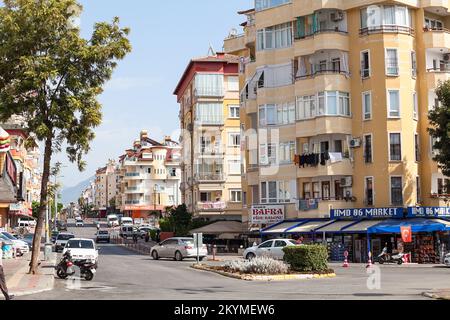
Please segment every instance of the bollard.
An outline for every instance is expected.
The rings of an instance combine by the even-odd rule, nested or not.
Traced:
[[[215,244],[213,247],[213,261],[216,261],[216,255],[217,247]]]
[[[369,264],[365,267],[368,268],[372,267],[373,263],[372,265],[372,254],[369,250],[368,256],[369,258],[368,263]]]
[[[349,254],[347,250],[346,252],[345,250],[344,255],[345,258],[343,267],[346,268],[350,267],[349,266],[348,260],[348,256]]]

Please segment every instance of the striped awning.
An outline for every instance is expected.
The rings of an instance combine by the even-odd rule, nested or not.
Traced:
[[[331,222],[329,221],[310,221],[305,223],[304,223],[294,227],[294,228],[287,230],[288,233],[299,233],[297,234],[304,233],[311,233],[315,232],[315,230],[320,228]]]
[[[315,231],[319,233],[328,232],[339,232],[343,231],[344,228],[349,226],[355,223],[355,221],[335,221],[330,224],[326,225],[323,227],[316,229]]]
[[[284,222],[267,228],[262,231],[263,234],[281,234],[286,233],[288,229],[292,228],[300,224],[302,222],[296,221],[293,221],[289,222]]]

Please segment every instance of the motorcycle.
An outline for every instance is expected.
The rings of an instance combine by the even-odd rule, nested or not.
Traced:
[[[390,263],[397,263],[398,265],[402,265],[403,263],[404,253],[399,253],[395,255],[391,255],[387,253],[383,252],[378,256],[378,260],[379,264]]]
[[[81,276],[82,277],[87,281],[92,281],[96,272],[96,264],[90,260],[80,260],[75,262],[75,265],[79,267]]]
[[[61,279],[66,279],[66,278],[75,274],[74,264],[72,260],[72,257],[69,250],[62,256],[62,257],[59,263],[56,267],[57,272],[57,276]]]

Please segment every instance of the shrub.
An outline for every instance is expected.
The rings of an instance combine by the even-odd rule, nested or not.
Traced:
[[[257,274],[268,275],[283,274],[287,274],[289,270],[288,266],[282,261],[275,260],[271,258],[267,257],[258,257],[251,260],[246,260],[230,261],[225,264],[225,270],[233,272],[237,272],[245,274]]]
[[[154,229],[150,230],[150,237],[152,241],[157,241],[157,234],[156,230],[152,230]]]
[[[328,251],[326,247],[322,245],[302,245],[300,246],[292,246],[283,248],[284,254],[284,261],[290,265],[291,270],[301,272],[311,272],[309,271],[318,272],[325,271],[329,270],[328,265]]]

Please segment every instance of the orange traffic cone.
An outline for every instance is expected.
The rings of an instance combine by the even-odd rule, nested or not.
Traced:
[[[366,268],[369,268],[373,266],[372,261],[372,255],[370,251],[368,255],[369,256],[368,265],[367,264]]]
[[[344,254],[345,258],[343,267],[346,268],[350,267],[349,266],[348,259],[348,251],[344,251],[346,252]]]

